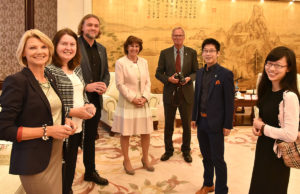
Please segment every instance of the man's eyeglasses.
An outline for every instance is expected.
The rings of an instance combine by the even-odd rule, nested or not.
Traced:
[[[279,65],[281,64],[268,62],[264,65],[266,66],[264,67],[271,68],[273,65],[274,69],[278,70],[279,69],[283,69],[281,68],[286,67],[286,64],[285,66],[283,65]]]
[[[172,35],[173,37],[178,38],[184,37],[184,35]]]
[[[201,52],[206,53],[214,53],[218,50],[204,50]]]

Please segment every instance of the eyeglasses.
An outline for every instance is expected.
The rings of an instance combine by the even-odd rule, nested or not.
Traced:
[[[172,35],[173,37],[178,38],[184,37],[184,35]]]
[[[288,66],[286,65],[281,65],[277,63],[275,63],[267,62],[265,65],[266,68],[271,68],[273,65],[274,69],[278,70],[281,69],[283,69],[281,68]]]
[[[214,53],[218,50],[204,50],[201,52],[206,53]]]

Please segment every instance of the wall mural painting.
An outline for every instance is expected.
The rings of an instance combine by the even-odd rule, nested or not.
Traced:
[[[93,13],[101,18],[101,24],[102,35],[99,41],[107,48],[110,71],[114,71],[114,64],[117,59],[124,55],[123,48],[123,43],[129,35],[134,35],[143,39],[143,51],[139,54],[148,60],[152,86],[152,92],[157,93],[162,93],[162,84],[154,78],[155,72],[157,66],[159,55],[161,50],[172,46],[171,31],[175,26],[182,26],[186,31],[185,45],[197,49],[199,66],[203,66],[203,61],[201,55],[201,44],[204,39],[211,37],[221,41],[221,55],[218,62],[234,72],[235,79],[240,78],[239,86],[248,89],[255,88],[257,74],[262,71],[264,60],[268,52],[276,46],[283,45],[287,46],[294,50],[297,56],[299,70],[300,54],[300,10],[300,3],[291,4],[284,2],[265,1],[265,3],[261,3],[257,1],[243,1],[233,2],[229,0],[115,0],[93,0]]]

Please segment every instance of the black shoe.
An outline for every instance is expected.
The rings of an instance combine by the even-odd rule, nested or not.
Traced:
[[[188,163],[191,163],[192,162],[192,158],[190,154],[191,153],[183,153],[184,160]]]
[[[85,173],[84,178],[85,181],[90,181],[95,183],[99,185],[108,185],[109,183],[107,179],[103,178],[99,175],[97,171],[95,171],[91,173]]]
[[[160,159],[161,161],[165,161],[168,160],[172,155],[173,157],[173,153],[169,153],[165,152],[161,157]]]

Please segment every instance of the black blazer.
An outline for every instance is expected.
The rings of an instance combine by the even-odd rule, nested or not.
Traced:
[[[163,102],[167,104],[171,103],[172,94],[177,84],[173,84],[168,81],[169,77],[176,73],[175,64],[174,50],[174,46],[171,47],[161,51],[158,64],[156,71],[155,77],[159,80],[164,84],[163,93]],[[196,72],[198,68],[197,54],[195,50],[191,48],[187,47],[184,46],[184,56],[182,70],[184,77],[190,77],[191,79],[187,84],[182,87],[184,98],[187,103],[192,103],[193,101],[194,88],[193,87],[193,82],[195,79]]]
[[[50,158],[52,146],[52,138],[49,138],[49,140],[45,141],[40,138],[18,142],[16,140],[18,128],[19,126],[30,127],[40,127],[44,124],[51,126],[53,123],[50,105],[38,82],[35,78],[33,74],[28,68],[24,68],[22,71],[7,77],[4,82],[2,94],[0,98],[0,102],[2,109],[0,113],[0,139],[14,142],[13,143],[10,164],[10,168],[9,172],[12,174],[26,175],[35,174],[43,171],[48,166]],[[52,86],[58,95],[58,93],[53,78],[50,74],[46,74]],[[64,122],[64,107],[62,107],[62,125]]]
[[[208,94],[207,101],[207,118],[210,129],[214,132],[220,132],[223,128],[232,129],[233,127],[233,122],[234,100],[234,92],[233,72],[223,67],[218,64],[214,64],[217,65],[214,77],[209,84]],[[202,79],[204,68],[197,71],[196,77],[194,101],[192,120],[193,121],[199,122],[200,106]]]
[[[81,67],[84,80],[86,84],[92,83],[94,82],[93,78],[90,64],[89,60],[88,55],[85,48],[82,35],[78,39],[78,41],[81,53]],[[108,66],[107,57],[106,48],[100,44],[101,43],[96,42],[97,46],[97,48],[101,61],[101,66],[100,81],[105,83],[108,88],[110,80],[110,75],[108,70]],[[103,100],[102,95],[99,95],[99,99],[101,108],[102,108]],[[89,96],[89,92],[87,92],[88,98]]]

